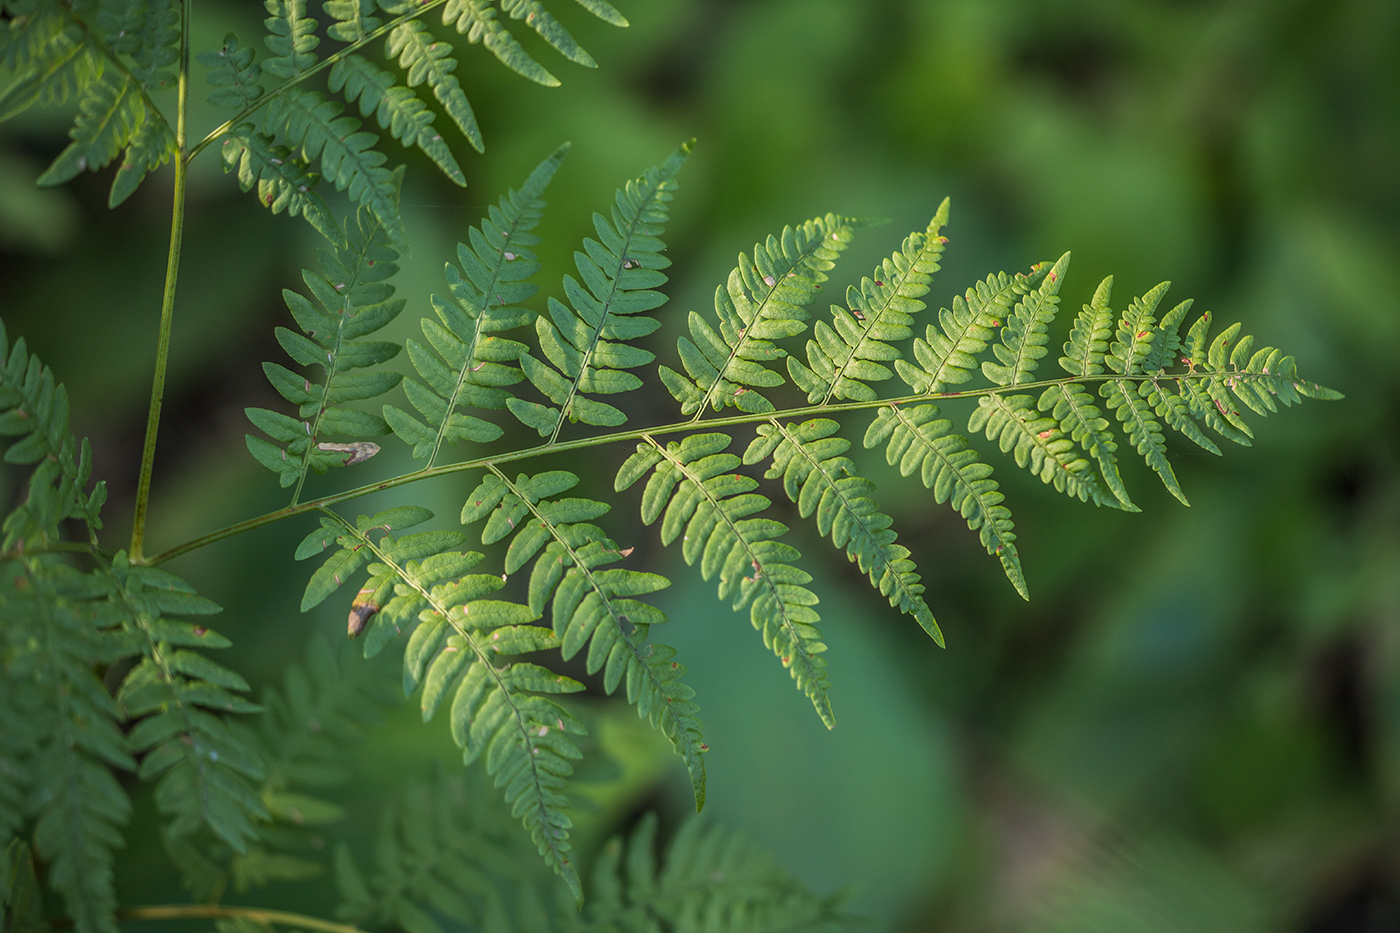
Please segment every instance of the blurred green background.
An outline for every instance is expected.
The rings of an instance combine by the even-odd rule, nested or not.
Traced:
[[[743,828],[818,890],[851,889],[850,907],[882,930],[1383,931],[1400,929],[1400,494],[1397,480],[1400,308],[1400,4],[1370,0],[1068,0],[1050,5],[1029,0],[617,0],[632,28],[617,31],[566,5],[557,13],[601,65],[586,71],[521,37],[564,86],[529,86],[473,47],[459,72],[487,137],[484,157],[454,144],[470,185],[457,190],[413,158],[403,196],[414,250],[397,282],[409,305],[394,335],[413,336],[456,242],[494,200],[564,139],[574,148],[548,194],[542,303],[616,187],[693,135],[699,141],[672,208],[670,303],[652,349],[668,364],[686,312],[707,309],[739,251],[786,225],[829,211],[891,219],[861,236],[833,277],[842,286],[869,271],[952,195],[951,242],[929,302],[942,307],[979,276],[1075,252],[1063,297],[1066,319],[1112,273],[1117,307],[1166,278],[1180,298],[1296,355],[1303,375],[1347,394],[1257,421],[1255,446],[1218,458],[1178,443],[1171,450],[1192,509],[1181,508],[1139,463],[1124,472],[1143,515],[1107,512],[1064,500],[993,453],[1016,521],[1032,601],[1023,603],[957,516],[868,456],[881,503],[918,561],[949,647],[940,651],[780,502],[821,597],[838,728],[828,734],[752,630],[637,522],[634,494],[608,518],[615,539],[676,581],[658,600],[674,621],[652,637],[679,646],[707,726],[710,818]],[[63,145],[68,114],[49,110],[0,127],[0,314],[69,385],[77,433],[91,436],[112,489],[106,544],[124,545],[143,429],[168,227],[169,169],[114,214],[105,211],[107,174],[41,192],[31,182]],[[285,492],[244,451],[244,406],[284,407],[262,378],[260,361],[283,359],[271,330],[289,319],[279,293],[314,263],[315,239],[299,221],[269,217],[220,172],[214,148],[195,165],[148,553],[285,503]],[[287,559],[309,522],[287,522],[214,545],[170,565],[227,608],[217,627],[237,643],[227,660],[258,683],[275,683],[313,634],[343,639],[344,605],[297,614],[307,569]],[[682,768],[623,711],[596,703],[623,767],[580,834],[585,848],[650,806],[672,827],[690,805]],[[359,794],[367,813],[395,781],[456,758],[439,725],[406,733],[400,716],[370,737]],[[351,515],[410,498],[452,521],[475,477],[457,476],[354,504]],[[257,34],[255,5],[197,3],[196,43]],[[625,451],[606,451],[582,466],[601,493]],[[352,481],[408,470],[408,459],[388,449]],[[173,897],[144,871],[123,880],[138,895]],[[669,421],[662,398],[639,400],[635,417]],[[196,135],[222,121],[195,93]],[[162,857],[134,839],[134,857]]]

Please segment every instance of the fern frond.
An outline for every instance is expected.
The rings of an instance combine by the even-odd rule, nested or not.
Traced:
[[[231,130],[222,146],[221,155],[225,173],[235,172],[241,189],[248,192],[256,186],[258,202],[275,214],[285,211],[291,216],[302,215],[328,242],[337,243],[341,238],[340,227],[326,202],[316,191],[319,176],[309,171],[309,163],[293,154],[289,148],[274,144],[272,136],[258,131],[252,123],[243,123]]]
[[[206,826],[240,854],[257,835],[253,821],[267,819],[268,813],[249,782],[264,777],[259,753],[238,737],[218,714],[256,712],[261,708],[238,695],[249,690],[242,676],[208,659],[200,650],[224,648],[231,642],[206,627],[171,618],[175,615],[203,615],[220,611],[218,606],[195,593],[183,580],[157,568],[131,565],[121,551],[110,566],[114,601],[142,659],[124,678],[117,699],[125,717],[136,722],[127,739],[132,752],[143,755],[138,775],[143,781],[155,781],[155,800],[160,811],[172,819],[166,831],[178,839]]]
[[[1001,329],[1001,342],[993,345],[991,350],[999,362],[983,361],[982,374],[996,385],[1007,387],[1029,381],[1041,358],[1047,354],[1048,329],[1057,311],[1059,286],[1069,264],[1070,254],[1066,252],[1045,275],[1038,286],[1018,301]]]
[[[859,474],[855,464],[844,454],[851,444],[843,438],[834,436],[840,425],[828,419],[815,419],[799,424],[780,424],[774,421],[758,426],[758,435],[742,456],[746,465],[772,459],[766,478],[782,478],[785,490],[804,518],[815,514],[819,533],[830,536],[834,545],[845,548],[849,560],[856,563],[875,588],[898,610],[910,614],[933,639],[943,646],[943,637],[922,595],[924,588],[907,549],[895,543],[897,535],[890,527],[894,522],[869,495],[875,484]]]
[[[395,85],[393,75],[359,55],[351,54],[336,60],[328,77],[331,92],[343,93],[348,101],[358,101],[361,113],[365,117],[374,114],[380,126],[406,146],[416,145],[436,164],[445,176],[460,186],[467,184],[461,169],[441,135],[432,126],[436,115],[406,87]]]
[[[384,405],[384,418],[396,435],[413,446],[413,456],[432,466],[444,445],[469,440],[480,443],[496,439],[502,432],[497,425],[457,411],[462,406],[499,410],[506,406],[506,388],[524,379],[515,363],[526,349],[523,343],[495,335],[531,322],[535,314],[520,305],[539,289],[528,279],[540,268],[532,249],[540,239],[532,232],[542,218],[545,205],[542,195],[568,150],[563,145],[536,167],[519,191],[510,190],[458,247],[458,266],[446,266],[450,298],[433,295],[431,301],[440,323],[424,318],[422,326],[428,345],[410,339],[406,343],[408,354],[424,383],[406,378],[403,390],[424,421],[392,405]]]
[[[1065,354],[1058,362],[1062,368],[1073,376],[1092,376],[1104,372],[1104,360],[1114,329],[1114,312],[1110,305],[1113,277],[1109,276],[1104,279],[1097,288],[1089,304],[1083,306],[1072,327],[1070,337],[1063,348]]]
[[[815,895],[776,863],[772,856],[743,835],[721,827],[707,826],[696,817],[686,822],[670,841],[658,867],[655,814],[646,814],[626,843],[615,837],[604,846],[593,874],[589,900],[581,922],[564,924],[564,928],[613,933],[643,929],[694,931],[718,929],[754,931],[859,929],[861,921],[838,913],[839,896],[824,898]]]
[[[295,485],[297,497],[308,473],[362,461],[378,451],[377,445],[358,440],[348,444],[323,441],[327,436],[376,437],[390,432],[382,418],[340,403],[373,398],[397,385],[402,375],[385,371],[351,372],[371,368],[396,356],[400,345],[390,342],[359,339],[384,327],[402,311],[404,300],[391,298],[396,288],[387,281],[397,272],[398,253],[390,243],[388,233],[366,209],[356,218],[346,220],[343,242],[332,253],[320,252],[320,274],[304,271],[303,278],[314,300],[287,289],[283,293],[289,309],[305,335],[280,327],[275,331],[279,344],[301,366],[319,366],[325,373],[324,384],[316,384],[278,364],[264,363],[264,371],[281,396],[298,406],[296,417],[256,408],[245,409],[250,421],[278,443],[247,435],[247,447],[256,459],[278,475],[283,487]]]
[[[151,0],[142,3],[104,4],[98,8],[97,21],[101,33],[109,37],[109,49],[132,59],[131,75],[141,87],[158,90],[173,84],[175,76],[172,66],[178,65],[180,45],[180,10],[174,0]]]
[[[457,65],[451,45],[445,42],[431,41],[431,36],[419,20],[409,20],[394,28],[386,40],[386,56],[398,59],[399,66],[406,72],[406,83],[411,89],[426,81],[436,99],[464,136],[479,153],[485,150],[480,130],[469,102],[454,73]]]
[[[862,278],[859,288],[852,286],[846,291],[849,310],[832,305],[832,325],[817,320],[807,347],[808,366],[789,356],[788,371],[795,384],[807,391],[809,403],[835,399],[874,400],[877,394],[865,383],[889,380],[893,372],[883,364],[899,358],[900,352],[890,344],[910,338],[913,317],[927,305],[920,298],[926,294],[947,240],[939,231],[947,223],[949,202],[946,198],[923,233],[911,233],[904,241],[901,250],[882,262],[871,277]]]
[[[59,524],[72,517],[85,521],[91,534],[102,527],[99,512],[106,498],[106,484],[100,481],[87,491],[92,471],[92,451],[86,439],[79,443],[70,432],[67,388],[56,382],[52,371],[28,351],[23,337],[10,346],[4,325],[0,319],[0,436],[17,439],[5,450],[4,461],[13,464],[37,464],[29,480],[27,497],[5,520],[0,548],[8,550],[25,541],[41,545],[60,540]]]
[[[1014,303],[1036,286],[1045,273],[1043,269],[1030,275],[997,273],[977,283],[961,297],[955,298],[952,309],[941,309],[938,323],[926,326],[925,336],[914,341],[913,350],[917,365],[901,359],[895,361],[896,370],[902,379],[918,393],[937,393],[946,386],[961,384],[969,380],[978,366],[977,358],[989,347],[996,328],[1001,326]]]
[[[521,422],[553,440],[565,421],[616,427],[626,421],[624,412],[589,395],[622,393],[642,386],[641,379],[627,371],[651,362],[655,354],[629,343],[658,329],[660,322],[644,313],[660,307],[667,298],[655,289],[668,280],[660,270],[669,266],[661,238],[677,184],[676,177],[694,145],[687,141],[664,161],[618,191],[610,219],[595,213],[593,221],[600,240],[584,238],[584,252],[575,251],[575,264],[583,283],[566,275],[563,284],[569,305],[550,298],[549,316],[536,318],[536,331],[547,363],[524,353],[519,360],[524,375],[554,406],[511,397],[506,405]]]
[[[785,227],[780,237],[771,236],[754,247],[753,258],[740,254],[738,266],[729,274],[727,285],[717,288],[715,302],[719,323],[718,332],[696,311],[688,316],[690,336],[678,340],[679,356],[688,376],[662,365],[658,370],[662,380],[681,406],[682,414],[700,416],[708,405],[717,411],[731,405],[746,413],[769,413],[776,408],[755,389],[783,385],[785,376],[763,364],[788,356],[773,341],[801,333],[806,327],[808,306],[841,252],[851,243],[855,228],[852,221],[829,214],[793,228]]]
[[[994,392],[978,398],[979,404],[969,417],[968,430],[973,433],[984,432],[989,440],[998,443],[1003,453],[1011,453],[1017,465],[1026,469],[1059,492],[1098,505],[1119,505],[1118,500],[1110,495],[1099,482],[1093,466],[1085,459],[1055,418],[1038,417],[1034,399],[1028,395],[1007,396]]]
[[[918,470],[923,485],[933,491],[936,502],[948,502],[966,521],[970,530],[977,531],[987,552],[999,558],[1005,574],[1023,598],[1030,599],[1015,544],[1014,525],[990,465],[983,462],[963,437],[952,432],[952,422],[937,418],[938,408],[930,404],[909,409],[894,407],[881,408],[867,430],[863,442],[867,450],[884,444],[888,464],[898,466],[902,475],[907,476]]]
[[[766,644],[789,670],[799,690],[806,694],[829,729],[835,727],[828,692],[829,684],[815,606],[818,597],[805,587],[812,577],[791,564],[801,556],[796,548],[777,539],[788,529],[775,519],[752,517],[771,505],[766,497],[752,492],[758,481],[733,472],[742,460],[726,451],[731,439],[725,434],[703,434],[670,443],[664,448],[648,437],[618,470],[614,488],[620,493],[650,472],[642,498],[641,515],[647,525],[661,518],[661,539],[666,546],[681,537],[683,558],[692,566],[699,560],[703,580],[719,577],[719,597],[730,601],[735,611],[748,605],[752,623]]]
[[[376,148],[378,140],[374,134],[363,130],[360,121],[343,113],[344,108],[339,102],[326,99],[317,92],[290,87],[271,100],[264,112],[264,126],[278,128],[284,140],[308,165],[319,158],[323,175],[350,198],[369,210],[394,244],[402,250],[407,249],[407,237],[398,208],[398,174],[383,165],[388,158]],[[271,61],[264,64],[264,69],[271,71]]]
[[[354,43],[364,41],[376,30],[380,27],[380,19],[374,15],[378,8],[374,0],[325,0],[321,9],[333,20],[326,30],[328,37],[344,43]]]
[[[263,42],[273,55],[261,64],[264,71],[280,78],[289,79],[305,73],[318,61],[315,51],[320,43],[320,37],[316,35],[317,21],[307,13],[305,0],[264,0],[264,5],[269,15],[263,22],[269,31]]]
[[[205,79],[216,88],[206,98],[216,107],[238,111],[245,109],[262,96],[263,90],[259,82],[262,67],[257,63],[254,49],[242,45],[235,34],[228,32],[219,48],[199,53],[195,59],[209,69]]]
[[[423,532],[396,538],[388,531],[420,524],[432,516],[426,509],[406,507],[359,518],[353,526],[338,517],[325,518],[297,551],[298,558],[310,556],[335,543],[341,547],[313,574],[302,607],[315,605],[342,584],[348,574],[372,559],[365,588],[376,606],[366,638],[366,655],[374,653],[399,631],[417,622],[405,651],[405,693],[421,686],[422,715],[427,722],[445,702],[450,708],[450,729],[468,764],[484,755],[486,769],[548,864],[579,897],[582,891],[569,855],[567,800],[561,791],[580,753],[569,735],[584,732],[581,723],[547,695],[582,690],[581,683],[512,657],[560,647],[552,630],[531,624],[540,615],[527,606],[485,598],[504,586],[499,576],[467,573],[483,559],[481,553],[452,551],[465,537],[457,532]],[[377,542],[370,535],[383,531]]]
[[[693,690],[681,680],[686,669],[674,660],[675,648],[645,641],[651,626],[668,620],[663,612],[634,598],[666,588],[670,582],[659,575],[609,566],[630,555],[588,521],[607,512],[611,506],[591,499],[552,499],[579,483],[577,475],[560,470],[511,480],[494,468],[466,500],[461,517],[463,525],[487,518],[482,534],[483,545],[511,537],[503,570],[512,575],[534,560],[528,589],[530,610],[542,614],[547,604],[552,604],[552,626],[565,661],[587,647],[586,665],[589,675],[603,671],[604,690],[611,695],[625,681],[628,702],[666,736],[687,767],[698,810],[703,807],[705,796],[704,742]]]
[[[500,0],[501,11],[516,20],[523,20],[557,52],[575,63],[591,68],[596,67],[596,62],[546,9],[540,0]]]
[[[99,575],[81,573],[71,567],[24,555],[15,561],[20,583],[6,596],[6,654],[3,672],[5,689],[23,691],[36,699],[33,719],[5,726],[30,733],[26,816],[36,819],[32,841],[47,866],[46,882],[63,896],[76,929],[85,933],[116,933],[116,899],[113,886],[113,850],[123,845],[122,828],[129,818],[132,805],[111,769],[135,770],[118,722],[119,710],[94,669],[115,662],[128,653],[123,639],[111,629],[120,620],[100,602],[107,593],[106,583]]]

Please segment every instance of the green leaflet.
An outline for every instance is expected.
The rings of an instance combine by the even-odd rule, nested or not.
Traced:
[[[640,511],[647,525],[661,519],[661,540],[668,545],[680,537],[683,557],[690,566],[698,563],[704,580],[719,579],[719,598],[730,601],[735,610],[749,607],[752,624],[792,676],[798,689],[808,696],[827,728],[834,728],[823,644],[818,628],[817,597],[806,588],[810,575],[792,565],[801,555],[793,546],[777,540],[788,529],[776,520],[753,517],[771,504],[766,497],[752,492],[758,482],[732,471],[742,462],[738,456],[724,452],[731,440],[724,434],[692,435],[663,448],[652,439],[640,444],[618,472],[614,487],[620,492],[650,472]]]
[[[855,463],[843,455],[851,443],[834,435],[840,425],[828,419],[815,419],[799,424],[781,424],[775,421],[759,425],[758,435],[745,452],[743,459],[748,465],[772,458],[766,477],[781,478],[788,497],[797,504],[802,517],[814,516],[820,533],[831,537],[834,546],[845,548],[849,560],[855,561],[874,587],[897,609],[913,616],[935,641],[943,646],[943,636],[922,596],[924,589],[907,548],[894,543],[897,536],[890,528],[894,520],[881,512],[870,494],[875,484],[859,474]]]
[[[297,364],[320,367],[325,381],[319,385],[278,364],[264,363],[264,372],[282,397],[297,406],[295,417],[262,409],[246,408],[247,417],[273,441],[247,435],[247,447],[256,460],[278,475],[282,487],[295,486],[294,501],[298,498],[309,469],[323,474],[329,468],[361,462],[378,452],[377,445],[353,439],[349,444],[326,439],[342,435],[355,439],[385,435],[390,428],[380,417],[342,403],[376,397],[399,383],[400,374],[372,369],[398,354],[398,344],[359,339],[384,327],[402,311],[404,300],[392,298],[395,288],[387,282],[397,271],[397,253],[367,210],[345,224],[344,237],[333,253],[320,253],[321,274],[304,271],[303,278],[314,300],[286,289],[284,297],[301,334],[279,327],[275,333],[279,342]]]
[[[847,289],[848,310],[832,305],[832,325],[819,320],[813,327],[814,338],[807,341],[808,366],[789,356],[788,371],[795,384],[808,392],[808,402],[850,398],[866,401],[876,398],[876,392],[865,383],[889,380],[893,373],[883,364],[899,358],[900,352],[891,343],[912,337],[912,318],[926,306],[921,297],[926,294],[948,239],[939,233],[948,220],[949,201],[945,198],[925,232],[909,234],[901,249],[875,269],[874,276],[862,278],[860,286]]]
[[[584,251],[573,254],[581,281],[565,275],[563,286],[569,305],[550,298],[549,315],[536,318],[537,340],[547,363],[524,353],[519,360],[524,375],[553,405],[547,405],[511,397],[506,406],[523,423],[554,441],[565,420],[599,426],[618,426],[626,421],[625,413],[610,404],[587,397],[591,394],[619,394],[642,386],[642,380],[628,371],[653,361],[653,353],[628,343],[653,332],[661,323],[644,313],[662,306],[666,297],[655,289],[668,280],[660,270],[669,266],[661,238],[677,184],[676,177],[694,144],[687,141],[664,161],[618,191],[610,218],[595,213],[592,221],[600,239],[585,238]]]
[[[418,688],[425,722],[445,706],[454,741],[463,749],[464,764],[484,757],[486,770],[529,832],[541,856],[581,899],[581,887],[569,855],[567,799],[562,792],[579,752],[570,735],[585,731],[576,718],[548,696],[584,689],[578,682],[516,657],[560,647],[552,630],[531,624],[540,614],[529,606],[488,598],[504,584],[498,575],[468,573],[482,560],[482,554],[454,550],[466,537],[458,532],[422,532],[398,537],[390,532],[419,524],[432,516],[424,509],[407,507],[358,518],[354,525],[330,513],[298,549],[298,556],[310,556],[329,547],[329,534],[340,525],[334,542],[340,546],[313,575],[302,606],[312,607],[344,583],[350,574],[369,562],[369,578],[362,590],[374,607],[365,634],[365,655],[371,657],[405,629],[412,629],[403,657],[405,694]]]
[[[808,306],[840,254],[849,244],[860,223],[830,214],[795,227],[785,227],[781,235],[755,245],[752,259],[742,253],[726,284],[716,290],[717,331],[698,312],[689,314],[690,337],[679,338],[678,350],[686,375],[662,365],[658,373],[685,415],[701,416],[707,407],[719,410],[731,406],[748,413],[774,412],[774,405],[755,389],[779,386],[785,381],[781,373],[763,364],[786,357],[788,353],[773,342],[805,331]]]
[[[408,354],[423,382],[405,380],[405,393],[422,420],[392,405],[384,405],[384,418],[397,436],[413,446],[413,456],[432,466],[444,446],[466,440],[481,443],[497,439],[502,432],[495,424],[458,412],[459,407],[503,409],[509,397],[507,388],[524,378],[515,363],[527,347],[523,343],[496,335],[528,323],[535,315],[520,305],[539,290],[529,279],[540,268],[532,249],[540,240],[533,232],[544,214],[543,193],[568,151],[563,145],[536,167],[519,191],[510,190],[457,248],[458,263],[445,268],[450,297],[431,296],[438,320],[423,319],[422,328],[428,344],[407,341]]]
[[[969,447],[966,439],[953,433],[951,421],[937,419],[938,407],[925,404],[912,409],[892,407],[881,408],[867,430],[863,443],[867,449],[885,445],[887,463],[898,466],[902,475],[908,476],[918,470],[923,485],[933,491],[936,502],[947,502],[966,519],[970,530],[977,531],[985,548],[999,559],[1008,578],[1024,598],[1030,599],[1015,545],[1014,527],[1009,510],[1001,504],[1004,497],[992,475],[992,467],[981,461],[976,451]]]
[[[660,610],[635,598],[666,588],[670,582],[659,575],[613,566],[627,557],[632,549],[622,549],[589,521],[607,512],[610,506],[590,499],[554,497],[578,484],[578,476],[562,470],[510,479],[494,468],[467,498],[461,517],[465,525],[485,519],[482,544],[511,539],[505,560],[505,573],[514,574],[533,561],[529,582],[529,607],[538,614],[551,606],[551,623],[565,661],[587,648],[586,667],[589,674],[603,673],[603,689],[610,695],[625,682],[627,701],[666,736],[687,767],[698,811],[705,801],[704,741],[693,690],[681,680],[686,669],[675,660],[675,648],[646,641],[651,626],[668,620]]]

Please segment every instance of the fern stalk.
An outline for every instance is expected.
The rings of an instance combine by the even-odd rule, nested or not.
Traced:
[[[183,238],[188,163],[193,154],[187,152],[187,120],[189,53],[189,29],[192,0],[183,0],[181,10],[180,64],[177,83],[177,109],[175,173],[170,237],[150,401],[134,510],[131,542],[128,551],[132,564],[145,563],[143,550],[154,458],[164,393],[173,318],[173,309]]]
[[[694,431],[697,424],[688,418],[683,421],[541,445],[523,450],[501,453],[428,468],[272,511],[256,517],[232,524],[172,547],[143,562],[154,566],[216,542],[295,516],[323,510],[337,504],[426,479],[557,454]],[[937,399],[950,400],[978,398],[989,394],[1000,387],[984,387],[976,389],[950,392],[918,393],[887,399],[852,401],[824,405],[814,404],[771,412],[740,414],[706,418],[703,423],[704,428],[717,428],[780,420],[798,419],[885,407],[895,407]],[[1165,377],[1156,373],[1125,375],[1105,373],[1088,376],[1075,376],[1021,383],[1016,388],[1030,392],[1064,385],[1114,382],[1143,383],[1167,379],[1189,383],[1205,382],[1212,377],[1207,373],[1178,373]],[[1241,382],[1269,378],[1258,374],[1238,373],[1234,377]]]
[[[331,922],[315,916],[279,910],[216,904],[178,904],[174,905],[151,905],[122,909],[117,912],[118,919],[125,921],[177,920],[199,918],[245,918],[264,925],[282,925],[292,929],[321,931],[325,933],[367,933],[354,925]]]

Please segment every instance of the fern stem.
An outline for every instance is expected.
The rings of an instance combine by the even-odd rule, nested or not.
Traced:
[[[267,924],[279,924],[299,929],[325,931],[325,933],[365,933],[359,927],[325,920],[313,916],[278,910],[215,904],[200,904],[178,905],[152,905],[122,909],[117,912],[118,920],[165,920],[216,917],[221,918],[244,918]]]
[[[808,405],[774,412],[746,413],[697,421],[689,419],[669,424],[588,437],[559,443],[547,443],[523,450],[479,457],[471,460],[419,470],[307,502],[288,506],[214,531],[171,548],[145,561],[148,565],[156,565],[216,542],[290,517],[324,509],[339,503],[421,480],[554,454],[565,453],[650,437],[690,432],[703,428],[727,427],[775,420],[799,418],[941,400],[971,399],[1007,391],[1002,386],[988,386],[976,389],[941,393],[919,393],[895,398]],[[1108,373],[1087,376],[1073,376],[1016,384],[1017,392],[1029,392],[1059,385],[1116,382],[1141,383],[1163,378],[1193,382],[1205,381],[1219,374],[1206,373],[1154,373],[1124,375]],[[1237,373],[1233,376],[1241,381],[1275,378],[1266,374]]]
[[[183,239],[187,169],[190,156],[187,151],[187,123],[191,0],[183,0],[181,7],[181,42],[177,92],[176,156],[170,241],[161,310],[151,397],[136,496],[129,556],[132,563],[143,564],[143,549],[153,467],[169,355],[170,337],[173,321],[173,307]]]

